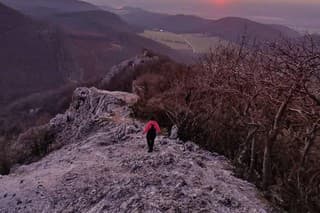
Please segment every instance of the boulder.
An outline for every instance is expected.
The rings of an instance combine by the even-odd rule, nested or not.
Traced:
[[[177,139],[178,137],[178,129],[177,125],[173,125],[171,129],[170,135],[170,139]]]

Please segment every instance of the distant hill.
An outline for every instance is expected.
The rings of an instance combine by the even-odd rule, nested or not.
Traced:
[[[138,54],[145,48],[149,49],[161,54],[169,56],[180,61],[186,61],[190,59],[183,56],[184,55],[163,45],[143,37],[137,35],[138,29],[137,27],[132,27],[120,18],[119,16],[107,11],[96,10],[94,11],[87,11],[56,14],[49,17],[46,20],[51,22],[64,29],[66,34],[69,48],[77,64],[78,70],[81,70],[82,74],[82,79],[87,80],[96,80],[103,76],[108,70],[112,66],[130,57],[132,57]]]
[[[115,65],[121,61],[140,53],[145,48],[150,49],[161,54],[168,55],[180,61],[190,61],[190,55],[188,59],[182,54],[156,42],[137,35],[139,28],[131,26],[116,14],[103,10],[93,5],[77,0],[58,0],[54,1],[48,0],[36,0],[31,2],[22,0],[0,0],[5,2],[9,5],[13,6],[26,14],[31,15],[38,20],[52,23],[56,26],[64,31],[64,47],[70,52],[81,81],[96,80],[105,74],[111,66]]]
[[[17,129],[17,123],[24,127],[29,127],[35,124],[36,118],[44,116],[48,118],[64,109],[62,104],[58,104],[58,100],[64,100],[70,96],[73,85],[82,85],[89,82],[90,85],[104,77],[113,65],[117,64],[140,53],[145,48],[164,55],[168,55],[180,61],[192,61],[182,54],[156,42],[142,37],[136,34],[136,28],[130,26],[116,15],[105,11],[89,11],[62,13],[46,17],[36,21],[0,3],[0,112],[5,112],[5,118],[0,114],[0,127],[3,119],[5,124],[12,123],[13,129]],[[18,112],[11,107],[13,103],[23,103]],[[37,109],[41,110],[32,117],[29,112]],[[40,103],[35,107],[34,102]],[[23,116],[24,122],[20,123]]]
[[[64,47],[63,40],[63,35],[56,28],[34,21],[14,10],[0,4],[0,93],[0,105],[19,97],[32,93],[60,86],[69,78],[73,71],[72,64]]]
[[[97,80],[107,73],[112,66],[128,58],[136,55],[141,52],[145,48],[150,49],[162,54],[170,56],[179,61],[190,61],[190,57],[183,57],[184,55],[165,46],[151,40],[143,38],[135,34],[128,33],[110,32],[104,35],[100,35],[90,34],[90,32],[82,33],[74,32],[69,32],[67,39],[69,47],[77,66],[77,70],[80,70],[81,74],[81,79],[84,81],[92,81]]]
[[[0,9],[0,41],[1,93],[1,102],[5,103],[8,101],[18,97],[42,90],[51,89],[57,86],[61,86],[65,82],[70,80],[85,82],[96,80],[105,75],[108,71],[110,67],[128,58],[140,53],[145,48],[150,49],[161,54],[168,55],[177,59],[185,59],[181,54],[171,49],[151,40],[141,37],[136,34],[138,28],[132,27],[115,14],[106,11],[98,10],[90,11],[66,12],[44,17],[40,19],[42,21],[35,21],[24,15],[8,7],[1,4]],[[41,0],[32,1],[29,6],[36,5],[36,4],[58,8],[67,5],[63,10],[68,10],[68,5],[79,5],[73,9],[81,9],[92,8],[85,3],[74,0],[56,1]],[[12,4],[16,2],[20,3],[23,1],[17,0],[12,0]],[[52,22],[44,25],[43,21]]]
[[[246,19],[235,17],[228,17],[221,19],[217,20],[210,23],[208,32],[213,35],[221,37],[228,40],[234,41],[238,41],[244,35],[250,40],[256,40],[260,41],[271,40],[275,40],[284,37],[294,38],[300,36],[299,33],[284,26],[278,25],[271,25],[263,24]]]
[[[137,31],[137,28],[131,26],[124,21],[117,15],[110,12],[105,11],[101,10],[95,10],[91,11],[84,11],[78,12],[62,13],[51,15],[47,20],[55,23],[66,28],[66,30],[70,30],[70,27],[72,30],[90,32],[104,33],[112,31],[125,32],[132,32]]]
[[[16,12],[16,11],[5,6],[1,4],[0,5],[0,32],[4,33],[9,31],[17,27],[30,23],[30,20],[25,17],[25,16],[21,14]]]
[[[44,16],[51,15],[56,13],[69,12],[84,11],[95,10],[99,9],[98,7],[86,2],[77,0],[28,0],[30,1],[24,0],[0,0],[0,1],[8,6],[23,12],[23,13],[34,16]]]
[[[214,36],[218,36],[224,39],[235,42],[239,41],[244,34],[250,39],[261,40],[273,40],[282,36],[291,37],[299,37],[299,33],[287,27],[279,25],[273,25],[263,24],[242,18],[234,17],[229,17],[217,20],[211,20],[189,15],[172,15],[149,12],[138,8],[126,7],[114,11],[121,16],[124,20],[133,25],[138,26],[144,29],[161,29],[172,32],[179,33],[205,33]]]
[[[313,34],[312,37],[313,41],[319,43],[320,45],[320,34]]]
[[[281,32],[281,34],[289,37],[299,37],[301,36],[300,33],[294,30],[289,27],[283,25],[273,24],[268,25],[275,29]]]

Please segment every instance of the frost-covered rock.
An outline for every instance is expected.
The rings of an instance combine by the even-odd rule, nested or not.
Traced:
[[[178,137],[178,129],[177,125],[173,125],[171,129],[170,135],[170,139],[177,139]]]
[[[64,144],[76,141],[78,141],[100,129],[106,127],[108,123],[112,123],[113,119],[120,119],[116,122],[120,122],[123,120],[129,119],[130,111],[129,106],[137,101],[138,97],[136,95],[123,92],[110,92],[99,90],[95,88],[86,88],[77,88],[73,95],[72,102],[66,113],[58,115],[50,121],[50,124],[57,134],[56,137],[56,143],[60,144]]]
[[[133,57],[133,58],[122,61],[120,64],[113,66],[110,70],[104,77],[100,84],[101,87],[105,87],[105,86],[109,85],[109,84],[113,77],[120,73],[126,72],[128,71],[132,71],[138,67],[138,66],[143,65],[150,64],[159,61],[159,56],[156,56],[152,54],[148,54],[148,51],[145,51],[144,54]]]
[[[261,197],[257,190],[252,184],[234,177],[229,162],[224,158],[214,153],[207,152],[192,142],[182,143],[178,140],[167,138],[160,136],[156,139],[154,153],[148,153],[145,139],[141,131],[144,124],[129,117],[130,111],[129,104],[133,104],[137,97],[131,94],[116,92],[112,93],[95,89],[80,88],[75,91],[72,103],[66,113],[51,120],[50,125],[56,131],[57,137],[55,143],[62,143],[64,147],[51,153],[39,161],[28,165],[21,166],[9,175],[0,177],[0,212],[93,212],[229,212],[253,212],[262,213],[271,211],[269,204]]]

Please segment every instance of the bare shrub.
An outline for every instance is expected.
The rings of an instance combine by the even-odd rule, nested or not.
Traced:
[[[171,88],[161,94],[155,94],[145,102],[145,108],[151,103],[166,112],[171,122],[178,125],[180,138],[187,140],[193,140],[208,149],[222,153],[232,160],[237,166],[238,174],[255,182],[266,191],[269,198],[279,205],[292,212],[319,211],[320,191],[320,168],[318,164],[320,160],[320,143],[319,139],[320,119],[320,44],[313,41],[311,37],[306,36],[303,40],[287,41],[267,44],[258,48],[247,49],[243,46],[231,46],[218,48],[207,55],[201,60],[198,66],[174,79],[169,79]]]
[[[6,152],[3,157],[2,161],[5,166],[4,170],[1,170],[3,174],[9,173],[11,167],[16,164],[27,164],[32,162],[38,160],[47,154],[50,150],[50,146],[54,140],[54,133],[50,129],[48,125],[43,126],[35,127],[28,130],[20,135],[18,139],[13,141],[9,141],[9,144],[6,145]]]
[[[50,146],[54,140],[54,133],[50,129],[48,125],[37,127],[32,128],[21,134],[17,140],[12,139],[7,141],[3,136],[0,140],[0,144],[2,148],[0,152],[0,174],[9,174],[11,167],[16,164],[27,164],[37,160],[41,158],[47,154],[50,150]]]

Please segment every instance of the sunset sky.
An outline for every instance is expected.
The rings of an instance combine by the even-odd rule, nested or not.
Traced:
[[[100,5],[106,5],[115,7],[128,6],[138,7],[154,11],[175,14],[193,14],[208,18],[219,18],[229,16],[237,16],[251,19],[262,22],[278,24],[285,24],[289,26],[312,31],[315,29],[320,31],[320,0],[86,0],[86,1]]]
[[[237,4],[246,4],[250,3],[255,4],[274,4],[274,5],[286,3],[284,4],[298,4],[307,5],[316,4],[320,5],[320,1],[318,0],[84,0],[86,1],[101,4],[109,4],[107,3],[116,4],[169,4],[197,4],[201,5],[206,4],[218,5]]]

